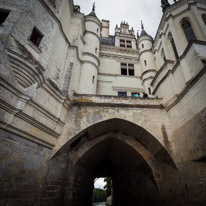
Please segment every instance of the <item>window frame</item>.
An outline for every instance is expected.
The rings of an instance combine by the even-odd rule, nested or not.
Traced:
[[[122,39],[120,39],[120,47],[125,48],[133,49],[132,48],[132,40]]]
[[[135,69],[134,64],[130,63],[120,63],[121,75],[124,76],[131,76],[129,77],[133,76],[134,78],[135,74]],[[123,72],[123,70],[127,72],[124,74],[123,74],[122,70]],[[131,75],[131,71],[133,71],[133,75]]]
[[[31,34],[29,38],[29,40],[32,44],[38,48],[39,48],[40,44],[41,44],[42,40],[44,37],[43,33],[35,26],[34,26],[32,30]],[[35,35],[35,33],[39,36],[37,41],[35,44],[35,40],[31,40],[34,38],[36,38]]]
[[[118,92],[118,97],[127,97],[127,92],[119,91]],[[126,94],[124,95],[119,95],[121,94]]]

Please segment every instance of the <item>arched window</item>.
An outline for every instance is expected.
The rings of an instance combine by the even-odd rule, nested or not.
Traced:
[[[202,17],[203,21],[205,24],[206,26],[206,14],[202,14]]]
[[[95,76],[93,76],[92,81],[93,85],[94,84],[95,78]]]
[[[196,40],[196,37],[192,28],[190,21],[186,20],[188,19],[183,19],[182,24],[181,24],[183,29],[188,42],[190,42],[192,40]]]

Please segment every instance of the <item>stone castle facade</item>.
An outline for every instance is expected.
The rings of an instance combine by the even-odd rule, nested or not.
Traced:
[[[120,26],[116,26],[114,35],[109,35],[109,20],[99,20],[94,6],[90,14],[85,15],[80,12],[80,7],[73,4],[73,0],[0,0],[0,206],[41,206],[60,206],[64,205],[79,206],[92,206],[92,191],[95,178],[109,176],[113,181],[112,206],[157,205],[171,206],[178,205],[203,206],[206,201],[206,37],[206,0],[176,0],[172,5],[162,0],[163,15],[154,40],[145,30],[143,23],[141,33],[137,34],[126,22],[121,22]]]

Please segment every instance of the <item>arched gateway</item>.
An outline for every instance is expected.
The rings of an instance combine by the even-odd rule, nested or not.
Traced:
[[[125,120],[115,118],[92,125],[74,137],[63,146],[51,159],[49,173],[47,179],[50,185],[52,180],[58,184],[59,189],[58,194],[61,190],[61,196],[57,196],[56,200],[59,204],[66,205],[76,205],[81,206],[88,205],[92,205],[92,193],[94,181],[96,177],[108,176],[112,177],[113,183],[113,206],[118,205],[159,205],[164,202],[172,202],[175,196],[175,192],[178,188],[177,179],[177,169],[170,155],[154,136],[141,127]]]

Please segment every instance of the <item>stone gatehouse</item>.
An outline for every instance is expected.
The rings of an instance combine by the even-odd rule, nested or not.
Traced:
[[[163,14],[154,40],[146,31],[143,24],[141,34],[136,33],[125,21],[116,27],[114,36],[109,34],[109,20],[100,21],[94,7],[88,16],[81,13],[80,6],[74,5],[73,0],[30,0],[26,1],[0,0],[0,206],[92,206],[92,193],[95,177],[112,176],[113,184],[112,206],[154,205],[173,206],[179,205],[204,206],[206,201],[206,48],[206,2],[202,0],[179,0],[171,4],[167,1],[162,1]]]

